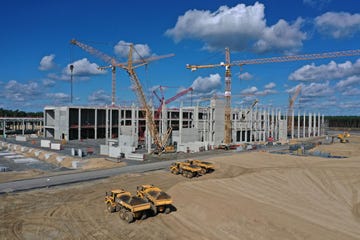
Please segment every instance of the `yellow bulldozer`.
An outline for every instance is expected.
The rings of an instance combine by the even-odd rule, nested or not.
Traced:
[[[180,174],[185,177],[190,178],[202,175],[202,168],[198,166],[190,164],[191,163],[181,162],[175,162],[171,164],[170,168],[170,172],[176,175]]]
[[[204,174],[213,172],[215,169],[213,164],[209,162],[199,160],[195,159],[187,159],[189,160],[185,160],[185,162],[191,164],[189,165],[194,165],[202,168],[201,173],[203,176]]]
[[[150,203],[145,200],[141,198],[136,196],[132,196],[130,192],[126,191],[123,189],[118,189],[114,190],[109,191],[111,192],[106,192],[105,201],[106,207],[107,205],[107,210],[111,213],[115,212],[119,212],[119,217],[129,223],[133,222],[136,219],[145,219],[147,216],[147,212],[151,207]]]
[[[159,188],[151,184],[152,185],[143,185],[137,186],[137,196],[141,198],[150,203],[152,212],[154,216],[155,215],[159,212],[163,213],[168,214],[171,212],[172,199],[170,195],[163,191]]]
[[[337,137],[340,141],[342,143],[347,143],[350,141],[347,139],[346,138],[350,137],[350,134],[347,132],[343,132],[345,133],[341,133],[337,135]]]

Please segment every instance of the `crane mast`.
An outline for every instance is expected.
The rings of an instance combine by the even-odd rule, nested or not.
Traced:
[[[163,142],[158,133],[156,125],[153,116],[152,112],[148,104],[143,90],[139,80],[135,71],[132,64],[132,51],[133,45],[131,45],[129,51],[128,61],[128,65],[126,68],[126,70],[129,75],[132,82],[134,83],[136,91],[135,91],[138,97],[140,103],[145,110],[148,127],[149,130],[154,142],[158,148],[162,148],[164,143]]]

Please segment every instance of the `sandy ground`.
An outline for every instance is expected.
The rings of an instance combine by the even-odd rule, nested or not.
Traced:
[[[318,150],[350,157],[341,159],[332,159],[304,156],[277,155],[263,152],[239,154],[223,157],[218,156],[206,160],[214,163],[216,167],[215,172],[195,179],[188,179],[162,171],[123,175],[107,179],[72,185],[4,195],[0,196],[0,239],[216,239],[352,239],[360,239],[360,137],[351,136],[349,144],[319,145]],[[121,220],[117,213],[110,214],[106,211],[104,201],[105,191],[114,188],[124,188],[134,193],[137,185],[153,183],[165,190],[173,197],[176,210],[168,215],[162,214],[129,224]]]

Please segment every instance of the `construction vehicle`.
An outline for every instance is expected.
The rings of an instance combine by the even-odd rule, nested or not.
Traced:
[[[145,185],[137,186],[137,196],[149,202],[151,206],[151,209],[153,213],[153,215],[155,215],[159,212],[163,213],[168,214],[171,212],[171,208],[172,200],[171,196],[166,193],[159,188],[151,184],[152,185]]]
[[[109,191],[111,192],[106,192],[105,201],[107,208],[107,210],[111,213],[115,212],[119,212],[120,218],[124,220],[129,223],[133,222],[136,219],[145,219],[147,216],[147,212],[151,207],[150,203],[141,198],[136,196],[132,196],[130,192],[126,191],[123,189],[118,189],[114,190]]]
[[[190,164],[191,163],[181,162],[174,162],[176,163],[172,163],[170,167],[170,172],[176,175],[180,174],[185,177],[190,178],[203,175],[202,174],[202,168],[198,166]]]
[[[203,175],[207,173],[213,172],[215,169],[213,164],[209,162],[199,160],[195,159],[188,159],[190,160],[186,160],[185,162],[190,164],[193,165],[201,167],[202,171],[201,169],[201,174]]]
[[[230,145],[232,140],[231,136],[232,136],[231,106],[231,95],[232,97],[231,88],[231,75],[231,67],[235,66],[239,66],[241,68],[245,65],[284,62],[296,61],[317,59],[332,58],[346,56],[351,56],[360,55],[360,49],[332,52],[298,55],[294,55],[275,57],[268,58],[250,59],[230,62],[230,52],[229,48],[225,48],[225,62],[216,63],[216,64],[197,65],[193,65],[187,64],[186,68],[192,70],[190,71],[195,71],[199,69],[210,68],[225,67],[225,91],[224,96],[225,96],[224,133],[224,145]]]
[[[337,135],[337,137],[340,141],[342,143],[347,143],[350,141],[347,139],[346,138],[350,137],[350,134],[347,132],[343,132],[345,133],[341,133]]]

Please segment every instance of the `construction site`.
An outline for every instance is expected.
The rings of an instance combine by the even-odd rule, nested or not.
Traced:
[[[296,55],[284,57],[256,59],[230,62],[230,49],[225,49],[225,63],[205,65],[186,65],[192,71],[204,68],[218,68],[225,71],[225,95],[210,98],[207,105],[196,103],[191,106],[185,106],[180,99],[194,89],[188,88],[166,100],[158,94],[159,106],[149,103],[135,69],[163,56],[133,61],[133,45],[129,47],[129,57],[127,63],[121,63],[90,46],[73,39],[70,43],[108,63],[112,71],[112,104],[108,106],[45,106],[43,120],[35,124],[27,123],[27,119],[15,119],[3,118],[1,122],[3,136],[0,140],[0,235],[2,239],[325,239],[359,239],[360,233],[360,133],[350,130],[332,131],[327,127],[324,113],[295,109],[294,104],[301,91],[300,87],[290,96],[287,109],[263,107],[256,98],[248,107],[240,108],[231,105],[231,67],[244,65],[329,58],[358,55],[360,51],[332,52],[321,54]],[[116,102],[116,85],[115,72],[117,68],[125,70],[134,86],[139,105],[119,106]],[[167,107],[174,100],[178,100],[179,107]],[[29,128],[35,131],[30,134],[24,132]],[[39,167],[43,163],[52,165]]]

